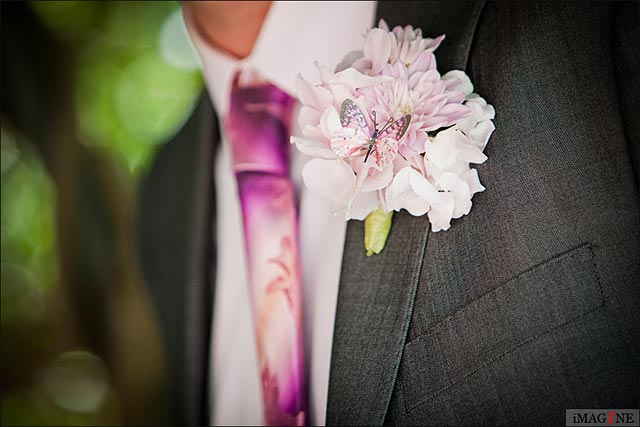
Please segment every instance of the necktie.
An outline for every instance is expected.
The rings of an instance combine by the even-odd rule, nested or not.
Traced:
[[[306,414],[306,396],[302,326],[301,297],[301,278],[298,257],[297,217],[293,186],[289,178],[289,123],[294,99],[274,85],[266,82],[255,82],[248,85],[239,83],[241,76],[239,72],[234,78],[228,115],[225,124],[232,148],[233,166],[237,181],[242,212],[249,281],[256,332],[258,356],[264,404],[264,418],[267,425],[304,425]]]

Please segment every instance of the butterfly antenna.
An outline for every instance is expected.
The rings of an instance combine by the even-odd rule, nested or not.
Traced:
[[[375,109],[374,111],[372,111],[374,126],[374,131],[377,127],[377,124],[376,123],[377,117]]]
[[[394,121],[394,119],[392,116],[386,123],[382,129],[381,128],[380,133],[387,129]]]

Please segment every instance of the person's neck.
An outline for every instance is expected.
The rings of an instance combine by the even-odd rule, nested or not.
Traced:
[[[245,58],[250,54],[257,39],[266,16],[271,5],[271,1],[185,1],[183,5],[185,12],[189,14],[189,18],[201,36],[214,47],[239,59]]]

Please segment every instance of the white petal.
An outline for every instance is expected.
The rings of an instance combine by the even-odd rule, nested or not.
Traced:
[[[458,70],[453,70],[448,72],[442,76],[443,80],[447,80],[451,78],[458,79],[462,84],[455,89],[462,91],[467,95],[471,94],[473,91],[473,85],[470,79],[464,71]]]
[[[327,141],[327,139],[322,132],[319,125],[314,126],[310,125],[306,125],[302,130],[303,137],[310,140]]]
[[[428,202],[417,195],[411,183],[411,176],[415,174],[426,180],[426,178],[422,177],[419,173],[410,167],[405,167],[398,172],[391,183],[388,187],[385,193],[386,204],[388,209],[398,211],[405,209],[412,215],[417,216],[421,216],[428,212],[430,206]]]
[[[361,191],[366,192],[374,191],[385,188],[390,183],[393,178],[393,166],[394,165],[390,164],[381,171],[379,171],[376,169],[370,169],[368,176],[363,184]]]
[[[450,199],[447,203],[440,205],[434,206],[433,205],[428,214],[429,219],[432,226],[432,232],[445,231],[450,228],[450,223],[452,218],[454,205],[453,197],[450,194]]]
[[[344,161],[340,160],[312,159],[304,165],[302,172],[303,181],[310,190],[323,197],[329,198],[334,204],[337,209],[345,209],[352,195],[355,184],[356,177],[351,168]]]
[[[457,122],[456,127],[462,131],[467,135],[469,135],[473,129],[482,118],[482,107],[474,102],[468,101],[464,104],[470,108],[472,113],[467,117],[462,119]]]
[[[461,178],[457,175],[449,172],[442,174],[439,180],[439,183],[443,189],[448,191],[453,195],[455,203],[453,213],[453,218],[458,218],[469,213],[472,204],[471,201],[472,194],[469,190],[468,184]]]
[[[485,120],[493,120],[495,117],[495,110],[493,106],[489,104],[484,106],[483,105],[482,111],[483,109],[483,115],[482,119]]]
[[[292,136],[290,140],[291,143],[296,145],[296,148],[302,153],[314,157],[318,157],[328,159],[335,159],[336,156],[330,148],[325,144],[320,141],[307,139],[298,137]]]
[[[300,110],[297,118],[300,129],[304,129],[308,125],[317,125],[320,121],[322,113],[314,108],[307,106],[303,106]]]
[[[324,136],[330,140],[334,133],[342,128],[339,114],[333,105],[330,105],[324,112],[320,120],[320,127]]]
[[[470,169],[463,177],[467,183],[469,187],[471,194],[475,194],[475,193],[484,191],[485,187],[480,183],[478,173],[476,169]]]
[[[484,163],[488,158],[482,151],[482,150],[472,143],[465,135],[458,131],[457,142],[458,142],[457,147],[457,160],[478,164]]]
[[[437,188],[425,177],[414,170],[409,179],[411,187],[417,196],[431,205],[446,203],[446,200],[442,198],[442,193],[438,192]]]
[[[393,80],[393,77],[389,76],[378,76],[374,77],[363,74],[354,68],[348,68],[337,73],[331,83],[341,83],[346,84],[353,88],[362,88]]]
[[[373,211],[378,208],[380,204],[377,192],[373,191],[374,192],[361,192],[357,197],[353,203],[351,207],[347,213],[347,219],[363,220]]]
[[[491,135],[495,129],[495,126],[491,120],[485,120],[480,122],[473,128],[469,134],[471,140],[475,146],[482,150],[485,148]]]
[[[431,162],[438,168],[444,169],[455,162],[457,158],[456,136],[456,132],[454,128],[450,128],[437,134],[433,141],[427,141],[425,145],[426,151],[426,155]]]

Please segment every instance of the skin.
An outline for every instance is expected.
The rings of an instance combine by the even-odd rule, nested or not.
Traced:
[[[240,59],[247,57],[251,52],[260,32],[263,23],[271,5],[271,1],[184,1],[183,9],[201,36],[218,49]]]

